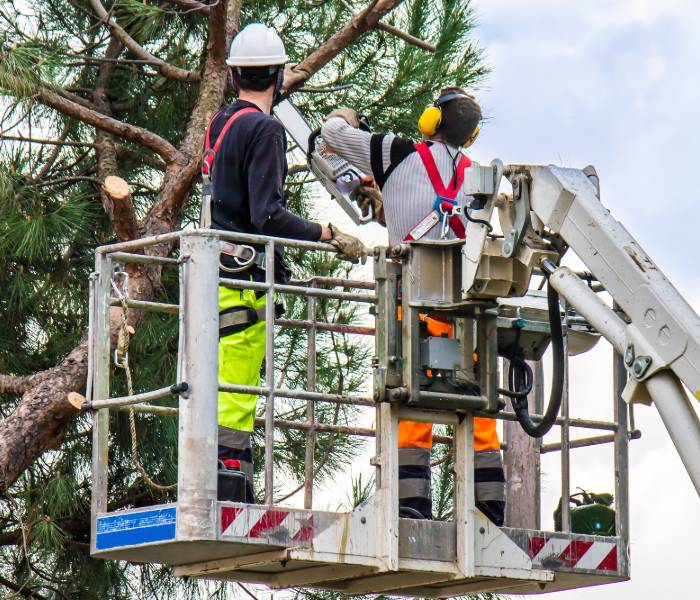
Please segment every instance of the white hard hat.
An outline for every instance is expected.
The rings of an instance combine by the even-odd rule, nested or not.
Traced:
[[[261,23],[253,23],[248,25],[236,35],[232,42],[228,58],[226,62],[229,66],[236,66],[245,67],[279,65],[285,64],[289,59],[285,51],[284,44],[275,30]]]

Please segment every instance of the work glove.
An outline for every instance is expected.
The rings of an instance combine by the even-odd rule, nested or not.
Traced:
[[[371,208],[373,215],[372,220],[386,226],[383,205],[382,195],[374,179],[368,176],[364,176],[361,183],[356,189],[351,192],[350,196],[357,204],[361,211],[363,217],[367,217]]]
[[[368,252],[361,240],[353,236],[344,233],[332,224],[327,225],[331,231],[332,236],[329,242],[332,245],[338,250],[337,255],[339,259],[348,261],[354,264],[360,262],[364,264],[366,263]]]
[[[322,119],[325,121],[334,117],[339,117],[345,120],[348,124],[354,128],[358,128],[360,125],[360,121],[357,113],[354,109],[346,107],[343,107],[336,109],[327,115]]]

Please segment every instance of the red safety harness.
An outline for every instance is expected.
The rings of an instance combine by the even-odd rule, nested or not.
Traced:
[[[228,118],[217,138],[213,148],[211,144],[211,126],[220,114],[221,110],[216,113],[208,125],[206,132],[204,149],[202,159],[202,204],[200,216],[200,227],[211,228],[211,207],[213,199],[213,190],[212,177],[215,158],[227,132],[236,120],[243,115],[252,112],[258,112],[256,108],[248,107],[236,112]],[[220,263],[220,267],[224,272],[237,273],[256,266],[264,270],[264,254],[258,254],[252,246],[245,244],[227,243],[222,244],[221,252],[232,257],[236,266],[231,267]],[[240,316],[235,317],[240,321]]]
[[[228,130],[239,117],[245,114],[253,112],[259,112],[256,108],[248,107],[236,112],[230,116],[219,134],[213,147],[211,146],[210,135],[212,125],[221,112],[221,110],[216,113],[208,125],[206,132],[202,166],[202,176],[210,178],[212,173],[215,157],[219,149]]]
[[[414,146],[424,165],[428,176],[437,196],[434,203],[432,211],[413,228],[405,237],[403,241],[414,241],[420,239],[441,221],[445,224],[444,231],[446,232],[447,223],[456,236],[461,239],[465,239],[466,233],[464,225],[460,217],[461,209],[456,201],[456,197],[464,181],[464,171],[471,166],[472,161],[463,153],[456,167],[455,175],[447,187],[445,187],[429,147],[424,143],[416,143]]]

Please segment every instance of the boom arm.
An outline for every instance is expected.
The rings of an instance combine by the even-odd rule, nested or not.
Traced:
[[[598,329],[624,357],[631,378],[623,395],[628,402],[653,402],[656,407],[697,490],[700,495],[700,421],[683,388],[681,382],[700,400],[700,318],[629,233],[599,201],[595,186],[583,171],[549,166],[519,166],[512,169],[527,174],[530,181],[530,205],[532,210],[552,232],[558,233],[602,284],[629,319],[629,324],[618,316],[587,286],[567,268],[550,266],[550,282],[560,294]]]

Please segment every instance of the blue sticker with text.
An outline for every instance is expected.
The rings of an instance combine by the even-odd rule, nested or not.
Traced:
[[[136,545],[161,541],[174,540],[176,529],[176,506],[144,511],[118,514],[98,517],[96,527],[96,550],[104,550],[119,547]]]

